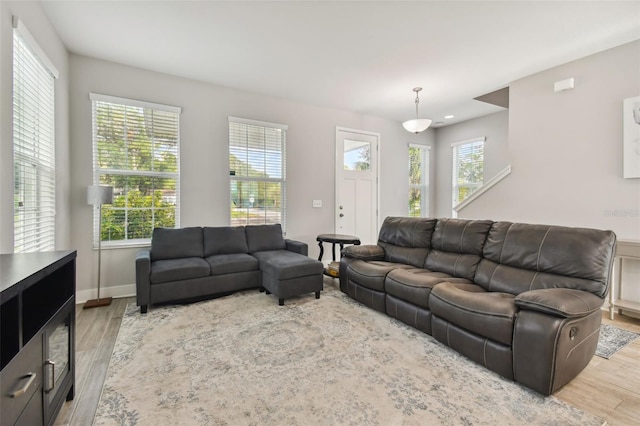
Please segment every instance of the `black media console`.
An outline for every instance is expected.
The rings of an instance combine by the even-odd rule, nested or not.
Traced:
[[[75,299],[76,273],[75,268],[76,250],[0,255],[0,425],[52,425],[64,401],[73,399],[74,393],[75,359]]]

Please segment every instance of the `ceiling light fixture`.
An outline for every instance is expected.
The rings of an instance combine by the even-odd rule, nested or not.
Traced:
[[[449,114],[451,115],[448,115],[444,116],[444,119],[452,119],[456,116]]]
[[[417,134],[427,129],[431,124],[433,120],[427,119],[422,119],[418,118],[419,92],[423,89],[420,87],[415,87],[413,90],[416,94],[415,104],[416,108],[416,119],[414,119],[403,122],[403,127],[408,131]]]

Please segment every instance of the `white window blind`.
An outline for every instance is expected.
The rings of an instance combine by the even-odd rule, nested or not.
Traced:
[[[422,145],[409,144],[409,198],[408,215],[411,217],[427,217],[429,214],[429,181],[430,147]]]
[[[456,206],[483,184],[484,178],[484,146],[485,138],[482,137],[452,144],[452,207]],[[457,217],[456,212],[452,210],[452,216]]]
[[[280,223],[285,232],[286,218],[286,159],[285,154],[287,126],[233,117],[229,117],[229,156],[230,178],[230,222],[232,226],[267,224],[273,224]]]
[[[55,249],[55,128],[54,79],[57,75],[57,71],[26,29],[18,19],[14,17],[13,46],[13,133],[14,177],[14,252],[48,251]]]
[[[150,240],[154,227],[179,228],[180,175],[179,168],[179,116],[181,108],[91,93],[92,103],[94,166],[94,184],[112,186],[114,190],[113,205],[102,205],[102,241],[112,245],[144,243]],[[94,216],[94,243],[97,244],[99,215],[97,211]]]

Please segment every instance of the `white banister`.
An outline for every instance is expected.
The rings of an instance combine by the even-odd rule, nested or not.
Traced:
[[[471,194],[460,203],[453,207],[453,210],[457,213],[483,194],[485,192],[502,180],[511,173],[511,167],[509,164],[506,168],[501,171],[496,175],[484,183],[479,187]]]

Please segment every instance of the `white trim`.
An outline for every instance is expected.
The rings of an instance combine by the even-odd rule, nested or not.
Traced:
[[[146,108],[181,114],[183,108],[179,107],[144,101],[101,94],[94,93],[90,93],[88,98],[92,101],[104,102],[136,107]]]
[[[452,148],[456,146],[473,143],[482,142],[486,142],[486,137],[477,137],[479,138],[475,138],[457,142],[451,143],[451,146]]]
[[[409,143],[408,146],[411,147],[422,148],[426,149],[430,151],[431,150],[431,146],[430,145],[426,145],[414,143]]]
[[[502,180],[508,176],[511,172],[511,165],[508,166],[486,182],[484,183],[464,200],[460,203],[453,207],[454,212],[458,212],[464,208],[481,195]]]
[[[241,118],[240,117],[228,116],[228,121],[231,122],[237,123],[257,126],[274,128],[284,130],[288,130],[288,125],[284,124],[275,123],[256,120]]]
[[[101,287],[100,291],[101,293],[101,297],[111,297],[115,298],[136,297],[136,284],[130,284],[128,285],[106,287]],[[92,289],[76,291],[76,304],[84,304],[88,300],[97,298],[97,288],[92,288]]]
[[[48,71],[55,79],[59,79],[59,72],[57,68],[49,58],[26,27],[24,23],[18,18],[20,17],[14,15],[12,18],[12,23],[13,27],[20,35],[34,52],[38,58],[43,64]]]

